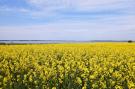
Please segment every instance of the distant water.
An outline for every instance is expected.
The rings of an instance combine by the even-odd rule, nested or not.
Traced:
[[[128,42],[126,41],[122,41],[108,40],[94,40],[86,41],[82,41],[68,40],[0,40],[0,44],[1,43],[13,44],[11,43],[20,44],[43,44],[56,43],[77,43],[90,42]]]
[[[23,44],[21,43],[26,43],[30,44],[28,43],[32,44],[30,43],[38,44],[47,43],[45,44],[50,43],[70,43],[83,42],[81,41],[72,41],[58,40],[0,40],[0,43],[16,43]]]

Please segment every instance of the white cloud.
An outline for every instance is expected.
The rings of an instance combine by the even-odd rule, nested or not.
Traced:
[[[27,0],[26,2],[30,5],[36,8],[37,8],[37,10],[30,13],[34,16],[38,16],[40,17],[45,16],[45,17],[47,16],[56,15],[62,10],[66,12],[67,10],[75,12],[76,11],[82,11],[82,13],[85,12],[103,11],[108,10],[118,10],[122,13],[135,14],[134,11],[135,5],[135,1],[133,0]]]
[[[109,6],[114,6],[124,4],[127,6],[128,4],[135,3],[135,1],[133,0],[127,0],[129,1],[125,0],[27,0],[28,3],[32,5],[37,7],[41,7],[43,9],[51,8],[55,9],[54,8],[56,9],[60,7],[67,8],[83,9],[88,9],[100,7]]]
[[[28,9],[24,8],[14,8],[16,7],[12,8],[7,6],[1,6],[0,8],[0,12],[18,12],[25,13],[32,12]]]
[[[56,19],[58,15],[59,17],[58,21],[54,22],[48,22],[47,24],[39,23],[37,23],[41,25],[36,25],[34,24],[29,26],[25,26],[5,27],[0,26],[0,39],[60,39],[58,40],[65,39],[70,39],[68,40],[77,39],[89,40],[94,39],[110,39],[115,40],[119,39],[123,40],[128,39],[134,39],[135,37],[135,14],[134,10],[135,6],[135,0],[26,0],[27,3],[33,7],[33,10],[26,9],[20,8],[8,8],[6,7],[0,8],[0,11],[9,11],[26,12],[33,17],[39,17],[45,20],[44,17],[46,18],[51,17],[52,19]],[[70,17],[69,15],[64,16],[62,12],[61,11],[77,12],[81,13],[88,12],[94,13],[95,12],[99,12],[103,13],[103,14],[100,14],[92,20],[84,16],[80,16],[81,18],[77,17],[78,14],[75,14],[75,17],[79,19],[77,21],[74,17]],[[105,11],[110,11],[110,12],[105,12],[109,15],[104,15],[104,12]],[[116,13],[116,16],[114,12],[118,12],[119,14]],[[111,9],[113,12],[111,13]],[[88,16],[91,17],[91,16],[92,15]],[[68,17],[67,19],[66,16]]]
[[[122,17],[109,18],[101,19],[94,21],[79,21],[65,20],[54,22],[49,23],[45,24],[35,25],[34,24],[30,26],[18,26],[0,27],[0,31],[1,35],[0,34],[0,39],[30,39],[52,40],[90,40],[98,40],[96,39],[103,40],[128,40],[130,39],[135,40],[135,24],[134,26],[135,20],[135,16],[120,16]]]
[[[67,6],[79,7],[83,7],[81,8],[88,7],[97,6],[101,5],[114,4],[118,3],[119,2],[124,0],[54,0],[56,1],[52,0],[28,0],[29,3],[33,5],[37,6],[41,7],[40,6],[44,7],[49,6],[49,7],[56,6],[60,6],[58,5],[65,7],[63,6],[69,7]]]

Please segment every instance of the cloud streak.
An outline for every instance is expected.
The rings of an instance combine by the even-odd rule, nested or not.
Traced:
[[[98,40],[123,40],[134,39],[135,37],[135,10],[134,12],[135,5],[135,1],[133,0],[23,0],[23,4],[20,8],[15,3],[13,8],[11,8],[11,6],[7,4],[1,4],[2,1],[0,1],[0,13],[1,19],[6,18],[4,13],[5,13],[9,20],[5,21],[0,21],[0,23],[10,24],[14,26],[12,26],[6,27],[8,26],[0,26],[0,39],[33,39],[48,40],[46,39],[53,40]],[[20,17],[17,17],[17,15],[13,13],[12,12],[21,13]],[[15,17],[15,21],[10,21],[12,17],[11,14]],[[17,18],[24,19],[24,22],[18,21],[19,19]],[[20,26],[16,26],[16,24],[19,24],[20,22]],[[3,13],[2,17],[1,13]]]

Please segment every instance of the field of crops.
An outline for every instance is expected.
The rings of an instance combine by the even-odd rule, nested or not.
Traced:
[[[133,43],[82,43],[78,44],[50,44],[28,45],[0,45],[0,89],[135,89],[135,44]]]

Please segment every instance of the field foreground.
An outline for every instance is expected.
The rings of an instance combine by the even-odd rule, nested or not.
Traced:
[[[54,44],[26,45],[0,45],[0,88],[3,89],[135,89],[135,43],[85,43],[81,44]]]

